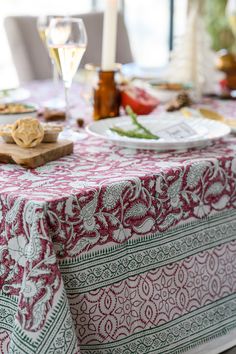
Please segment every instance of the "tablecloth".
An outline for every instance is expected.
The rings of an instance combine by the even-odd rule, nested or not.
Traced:
[[[74,154],[32,170],[26,170],[18,165],[0,164],[0,353],[39,354],[97,354],[182,353],[229,333],[236,327],[236,137],[230,136],[206,148],[177,152],[163,152],[134,150],[116,146],[84,134],[76,144]],[[215,106],[221,103],[214,101]]]

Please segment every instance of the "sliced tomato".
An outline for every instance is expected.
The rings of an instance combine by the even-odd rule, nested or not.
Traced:
[[[137,87],[125,87],[121,92],[121,105],[125,108],[127,107],[125,106],[130,106],[135,113],[139,115],[145,115],[150,113],[156,108],[159,103],[159,100],[154,97],[148,93],[148,92],[141,88]]]

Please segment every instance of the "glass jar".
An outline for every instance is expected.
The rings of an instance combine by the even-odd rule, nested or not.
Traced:
[[[94,120],[97,120],[105,118],[109,118],[119,116],[120,104],[120,91],[116,82],[115,77],[116,71],[105,71],[99,70],[98,74],[99,78],[96,86],[94,89],[93,115]]]

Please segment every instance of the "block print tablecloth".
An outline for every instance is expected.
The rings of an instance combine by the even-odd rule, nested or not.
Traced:
[[[0,353],[95,354],[180,353],[227,333],[236,326],[236,137],[229,137],[208,148],[179,153],[160,153],[153,151],[139,151],[116,147],[97,139],[86,136],[75,144],[75,154],[30,171],[14,165],[0,164]]]

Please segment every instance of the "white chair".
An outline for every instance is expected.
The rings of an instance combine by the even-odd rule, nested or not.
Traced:
[[[44,46],[39,37],[36,25],[37,19],[36,17],[28,16],[10,16],[5,19],[5,27],[12,55],[13,61],[15,65],[20,83],[32,80],[40,80],[47,79],[52,77],[52,66],[47,51]],[[88,38],[88,45],[80,66],[81,68],[87,63],[92,63],[99,66],[101,62],[102,38],[103,22],[103,12],[95,12],[86,14],[76,15],[76,17],[81,17],[84,21],[86,27]],[[117,52],[116,61],[121,64],[132,62],[133,58],[130,46],[129,39],[123,16],[119,13],[118,17],[117,34]]]

